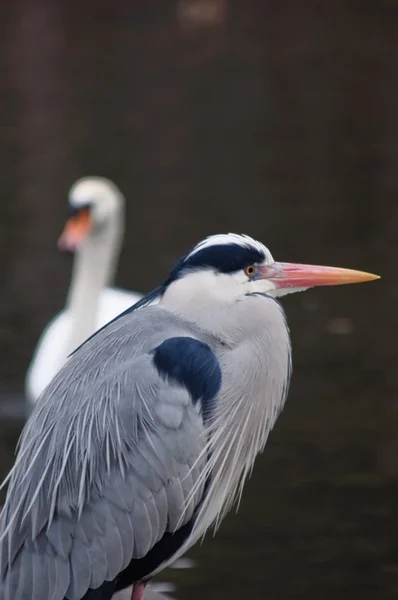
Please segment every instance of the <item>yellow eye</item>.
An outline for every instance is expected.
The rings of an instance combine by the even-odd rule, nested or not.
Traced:
[[[249,265],[244,269],[244,273],[248,276],[250,277],[254,275],[256,271],[256,266],[254,265]]]

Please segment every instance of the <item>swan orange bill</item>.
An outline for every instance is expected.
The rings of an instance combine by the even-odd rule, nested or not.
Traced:
[[[78,249],[87,237],[92,227],[92,220],[89,208],[83,208],[75,215],[69,218],[61,235],[58,241],[58,245],[59,249],[65,251],[65,250],[74,251]]]

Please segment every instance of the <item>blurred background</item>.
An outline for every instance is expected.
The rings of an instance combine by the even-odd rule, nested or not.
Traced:
[[[398,2],[394,0],[336,0],[330,3],[247,0],[81,0],[14,0],[0,5],[0,276],[0,476],[9,470],[22,423],[25,372],[42,329],[64,305],[73,258],[59,253],[55,245],[65,222],[67,191],[77,177],[100,174],[115,181],[127,198],[126,235],[116,283],[121,287],[147,292],[164,277],[172,263],[193,244],[210,233],[240,231],[262,240],[278,260],[344,266],[379,273],[383,279],[373,284],[314,290],[283,299],[292,334],[294,371],[288,403],[246,488],[238,515],[230,513],[214,540],[210,535],[190,552],[193,568],[167,571],[161,577],[173,583],[177,600],[263,599],[390,599],[398,596],[398,485],[397,316],[398,68]]]

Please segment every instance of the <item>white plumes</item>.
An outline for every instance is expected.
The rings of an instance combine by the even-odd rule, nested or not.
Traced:
[[[209,459],[197,482],[191,493],[196,493],[196,486],[202,485],[209,478],[210,486],[200,510],[192,534],[196,539],[204,534],[208,527],[213,523],[216,531],[224,517],[236,500],[240,501],[245,480],[252,470],[256,456],[263,450],[269,434],[273,427],[280,409],[284,403],[286,395],[283,387],[275,386],[273,397],[268,396],[266,410],[256,402],[248,402],[240,396],[230,396],[220,398],[215,417],[208,430],[208,442],[202,455],[208,455]]]
[[[243,234],[227,233],[229,234],[218,234],[209,236],[197,244],[188,255],[187,258],[206,248],[217,245],[233,244],[237,244],[243,247],[249,247],[251,246],[265,255],[265,263],[269,264],[275,261],[274,260],[268,248],[263,244],[247,235]]]
[[[122,439],[120,417],[118,410],[120,391],[116,385],[114,401],[106,383],[102,389],[98,387],[98,400],[94,407],[89,398],[85,403],[82,399],[80,409],[76,406],[64,419],[62,427],[57,422],[55,410],[48,414],[43,403],[33,418],[27,423],[22,438],[22,445],[14,466],[2,486],[9,480],[20,488],[24,485],[27,493],[21,496],[21,502],[10,508],[8,496],[2,512],[11,509],[7,525],[1,532],[0,541],[5,537],[18,520],[23,526],[41,494],[50,492],[47,525],[47,531],[53,522],[55,514],[68,504],[77,508],[77,518],[80,518],[91,497],[93,479],[98,484],[102,478],[110,477],[113,465],[117,465],[122,478],[125,477],[125,457],[128,452],[126,441]],[[32,489],[25,482],[29,480],[32,472],[40,475]],[[71,382],[72,392],[64,400],[64,410],[73,395],[73,383]],[[42,434],[34,437],[29,434],[38,426]],[[57,442],[62,445],[62,453],[56,452],[54,446]],[[151,415],[141,423],[144,432]],[[102,458],[103,474],[97,473]],[[143,412],[151,411],[151,407],[146,404]],[[72,481],[74,473],[76,481]]]
[[[215,412],[205,432],[207,444],[198,458],[198,462],[207,457],[207,462],[196,481],[186,502],[186,508],[197,490],[207,482],[208,488],[200,509],[191,535],[177,556],[184,552],[206,533],[207,529],[213,525],[215,531],[224,517],[234,503],[239,503],[246,478],[251,474],[256,456],[262,451],[286,399],[291,369],[291,354],[289,334],[282,311],[278,303],[270,299],[252,299],[247,313],[241,313],[240,322],[244,331],[252,322],[263,321],[264,329],[259,328],[247,342],[227,351],[228,358],[219,357],[223,375],[222,389],[217,401]],[[240,372],[245,374],[244,383],[237,381]]]

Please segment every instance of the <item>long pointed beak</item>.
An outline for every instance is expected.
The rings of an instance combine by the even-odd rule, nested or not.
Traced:
[[[87,237],[92,227],[92,221],[89,208],[84,208],[75,215],[69,218],[65,225],[64,229],[58,241],[58,246],[61,251],[74,251],[78,249]]]
[[[276,262],[269,265],[258,267],[254,279],[265,279],[269,280],[274,284],[276,288],[308,288],[318,286],[327,286],[358,283],[379,279],[379,276],[369,273],[355,270],[333,267],[286,263],[280,263]]]

